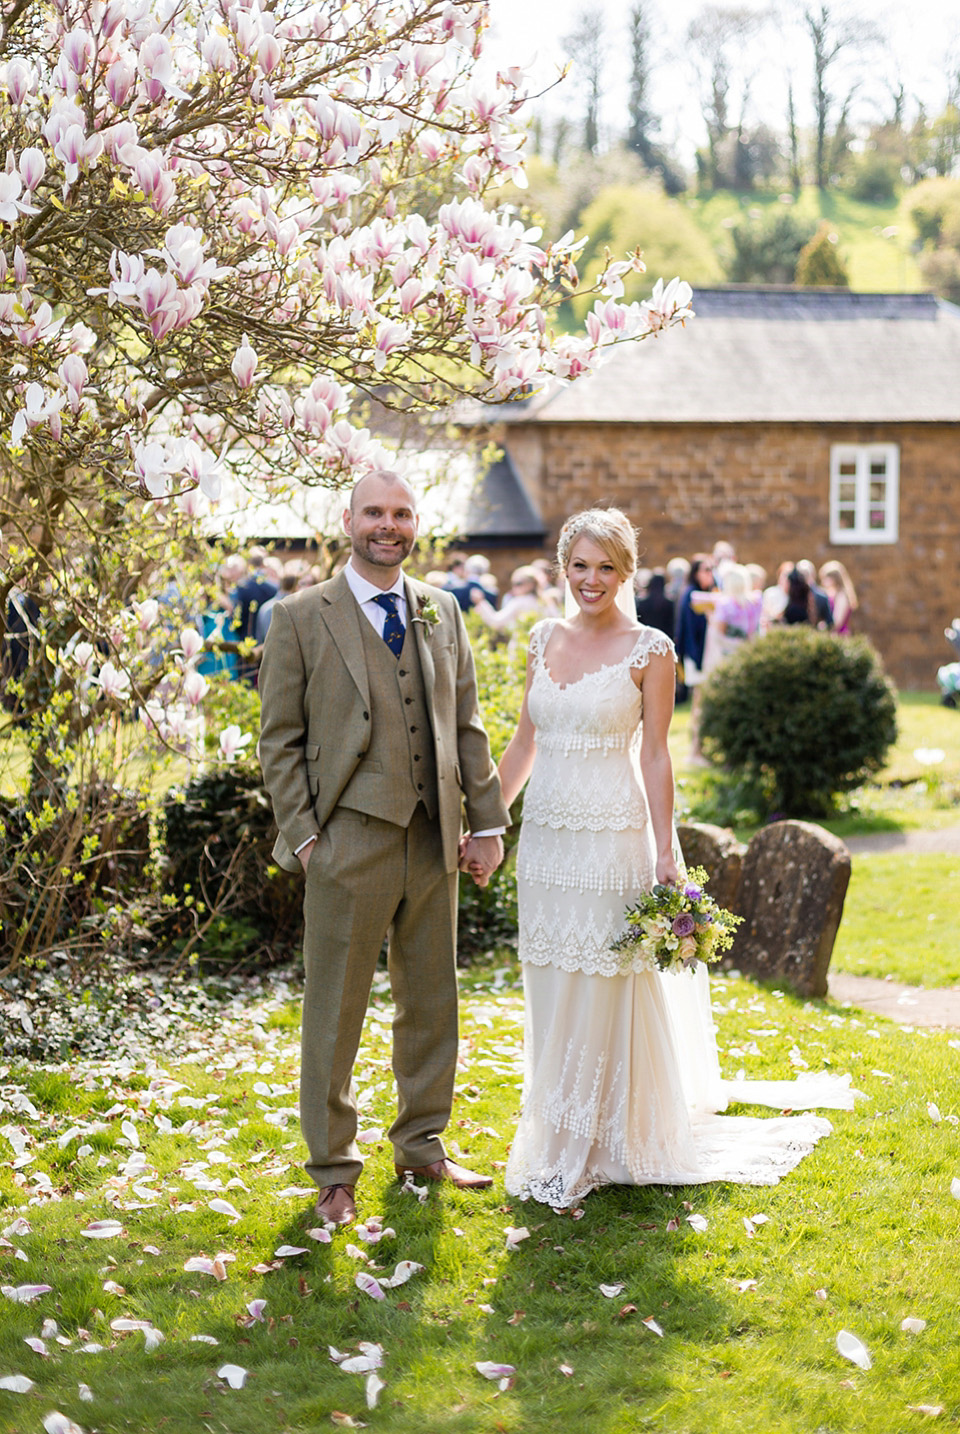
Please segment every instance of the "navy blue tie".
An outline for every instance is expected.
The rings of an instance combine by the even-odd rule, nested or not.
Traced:
[[[399,658],[404,640],[405,628],[398,611],[398,597],[395,593],[379,594],[372,599],[387,613],[382,634],[383,640],[395,657]]]

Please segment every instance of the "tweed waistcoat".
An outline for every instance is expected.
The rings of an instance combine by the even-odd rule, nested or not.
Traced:
[[[432,819],[438,814],[437,774],[433,734],[428,713],[418,649],[412,620],[407,623],[401,655],[397,659],[364,616],[360,621],[370,696],[371,740],[367,752],[339,797],[339,805],[406,827],[421,800]]]

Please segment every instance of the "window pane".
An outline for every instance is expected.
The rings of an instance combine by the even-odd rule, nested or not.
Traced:
[[[855,483],[840,483],[838,486],[838,500],[841,505],[855,504],[856,500],[856,487]]]
[[[871,460],[870,467],[870,475],[885,475],[887,471],[886,462],[886,458],[876,458]]]
[[[870,500],[871,504],[882,504],[886,502],[887,493],[886,492],[887,486],[885,481],[871,481],[870,486]]]
[[[851,509],[841,509],[838,514],[839,528],[842,530],[853,530],[855,527],[855,512]]]
[[[856,462],[853,460],[846,460],[839,463],[839,473],[843,476],[856,476]]]
[[[871,508],[869,520],[869,525],[871,530],[881,530],[885,528],[886,524],[886,509],[882,508]]]

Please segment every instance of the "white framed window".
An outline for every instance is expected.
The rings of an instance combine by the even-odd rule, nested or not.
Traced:
[[[830,542],[837,544],[895,543],[899,535],[899,449],[897,444],[836,444],[831,446],[830,469]]]

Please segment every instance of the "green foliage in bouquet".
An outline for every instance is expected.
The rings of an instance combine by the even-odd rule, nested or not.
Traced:
[[[704,689],[700,731],[705,751],[748,781],[756,810],[764,816],[774,813],[788,817],[822,816],[830,812],[836,795],[853,789],[881,767],[897,736],[896,693],[873,646],[863,637],[841,639],[805,626],[777,630],[747,644],[715,670]]]
[[[624,970],[640,968],[667,970],[691,969],[699,962],[713,963],[732,945],[734,932],[743,918],[719,906],[705,889],[709,873],[701,866],[695,866],[671,884],[658,883],[626,912],[627,931],[614,943],[614,949],[622,953]]]

